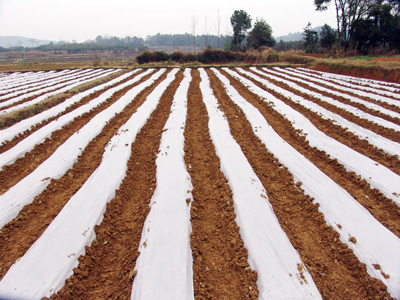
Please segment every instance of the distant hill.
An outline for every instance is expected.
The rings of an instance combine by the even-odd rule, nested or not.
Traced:
[[[303,32],[297,32],[295,33],[291,33],[287,35],[276,37],[275,38],[275,39],[278,43],[281,39],[284,42],[298,41],[303,39]],[[317,26],[319,27],[317,27],[311,29],[318,32],[318,33],[322,30],[322,26]]]
[[[6,48],[15,47],[36,47],[42,45],[51,43],[51,41],[49,40],[41,40],[37,39],[18,36],[0,36],[0,47]]]

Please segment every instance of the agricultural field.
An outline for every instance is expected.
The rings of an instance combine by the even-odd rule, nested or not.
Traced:
[[[293,299],[400,299],[400,84],[322,72],[304,68],[221,68],[91,69],[0,74],[0,120],[21,110],[30,110],[48,99],[94,81],[99,83],[65,97],[32,115],[22,116],[0,129],[0,298],[11,299]]]

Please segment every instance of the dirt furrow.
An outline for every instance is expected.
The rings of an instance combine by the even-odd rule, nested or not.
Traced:
[[[25,86],[28,85],[33,85],[37,84],[38,85],[43,82],[43,80],[47,81],[60,79],[61,77],[71,75],[73,74],[61,74],[58,72],[51,75],[47,74],[47,75],[48,76],[44,75],[44,79],[42,78],[38,78],[27,82],[21,83],[12,87],[8,88],[8,92],[4,92],[4,89],[1,93],[0,91],[0,94],[4,95],[8,93],[12,93],[16,91],[18,88],[18,91],[23,91],[27,89]],[[36,88],[36,86],[32,86],[34,87],[29,87],[32,88]]]
[[[114,103],[128,91],[139,84],[146,81],[150,75],[144,77],[139,81],[117,92],[106,101],[97,107],[79,117],[75,118],[72,122],[60,129],[52,133],[51,137],[46,139],[43,143],[37,145],[23,157],[19,158],[13,164],[5,166],[3,168],[0,172],[0,194],[2,194],[15,184],[34,170],[44,161],[63,143],[72,135],[76,132],[92,119],[96,115],[109,107]],[[151,86],[153,87],[165,79],[166,74],[164,74]]]
[[[17,105],[27,102],[36,98],[44,95],[50,92],[53,92],[59,89],[61,89],[67,86],[70,81],[82,78],[86,76],[84,73],[83,75],[61,82],[55,83],[52,85],[47,87],[43,87],[38,89],[34,91],[30,91],[29,93],[37,91],[39,91],[42,89],[46,88],[50,88],[53,86],[54,86],[65,83],[65,85],[58,87],[54,89],[45,91],[45,92],[22,99],[19,101],[3,107],[2,106],[1,110],[4,110]],[[13,98],[23,96],[21,95],[17,95],[19,96],[12,97],[5,99],[2,101],[0,102],[4,102]]]
[[[357,94],[357,90],[352,91],[354,92],[345,91],[327,84],[313,81],[314,78],[310,78],[309,81],[320,86],[328,89],[332,91],[332,93],[326,93],[331,97],[335,96],[335,93],[336,92],[344,94],[364,100],[368,102],[376,104],[380,106],[396,112],[400,114],[400,108],[394,105],[381,101],[373,99],[373,95],[370,97],[364,96]],[[336,96],[336,97],[340,98],[343,103],[349,104],[358,108],[362,110],[366,110],[374,112],[378,116],[382,116],[380,117],[386,116],[393,122],[399,124],[400,119],[391,117],[385,114],[378,111],[369,109],[365,105],[358,103],[353,102],[344,98],[345,97],[340,97]],[[305,80],[303,77],[290,74],[294,78]],[[385,97],[391,98],[395,100],[399,100],[398,99],[387,96]],[[333,81],[331,83],[339,85]],[[326,81],[330,82],[329,80],[323,79]]]
[[[389,95],[383,95],[375,91],[367,90],[361,88],[364,87],[371,87],[363,83],[347,82],[341,82],[343,81],[338,82],[328,77],[320,78],[320,74],[311,74],[310,72],[309,76],[313,79],[326,81],[328,83],[338,85],[344,88],[353,88],[348,86],[348,84],[354,85],[354,92],[343,91],[338,89],[337,90],[355,97],[361,97],[357,93],[357,91],[369,93],[371,94],[371,98],[367,97],[363,98],[365,100],[377,104],[386,108],[396,110],[394,111],[400,112],[400,108],[382,101],[372,99],[375,96],[383,96],[395,100],[399,101],[399,99]],[[384,88],[372,87],[376,90],[387,91]],[[337,89],[330,87],[328,84],[327,87],[335,90]],[[306,74],[301,74],[304,75]]]
[[[354,172],[347,172],[335,159],[333,164],[332,162],[332,166],[340,175],[333,180],[345,189],[378,219],[378,220],[399,237],[400,237],[400,208],[391,200],[385,197],[375,189],[371,189],[368,183],[364,180],[360,180],[360,176],[355,176]],[[358,137],[342,128],[324,119],[300,105],[295,103],[284,97],[280,94],[267,89],[263,85],[252,80],[259,87],[273,94],[279,99],[304,115],[321,131],[342,143],[353,149],[391,169],[395,173],[400,174],[400,161],[394,156],[388,155],[381,150],[374,147],[364,140],[360,140]],[[288,90],[292,90],[290,88],[281,83],[268,79],[272,82]],[[326,174],[333,174],[330,168],[323,169],[318,165]],[[336,180],[343,176],[343,181]],[[293,93],[300,94],[293,90]],[[244,76],[250,80],[251,78]],[[308,96],[303,94],[300,96]]]
[[[400,208],[392,200],[387,198],[376,189],[372,189],[368,183],[353,172],[348,172],[336,159],[332,159],[327,156],[325,152],[309,146],[304,136],[299,132],[293,128],[289,121],[283,119],[283,122],[287,123],[292,132],[290,135],[298,142],[294,144],[289,139],[289,143],[293,146],[339,185],[346,190],[377,219],[386,227],[400,238]],[[264,108],[264,116],[272,109],[266,102],[256,104]],[[278,134],[284,137],[288,130],[281,132],[277,130]],[[387,165],[392,166],[390,160],[393,157],[388,157]],[[283,98],[281,95],[277,94],[278,98]],[[395,167],[397,174],[399,170]],[[265,89],[262,85],[258,85],[262,88]],[[385,156],[381,160],[385,161]],[[256,84],[255,80],[251,80]]]
[[[100,164],[105,147],[112,137],[117,131],[131,116],[145,100],[147,96],[161,81],[157,80],[154,84],[142,91],[126,108],[122,113],[118,114],[108,123],[100,134],[90,142],[72,168],[64,176],[57,180],[52,180],[46,190],[36,197],[32,203],[24,207],[17,218],[10,222],[1,229],[0,234],[0,280],[9,268],[18,258],[22,256],[43,232],[67,202],[80,188]],[[161,77],[165,78],[166,74]]]
[[[320,130],[329,136],[364,155],[378,162],[400,175],[400,161],[396,156],[387,154],[382,150],[355,135],[339,125],[333,123],[329,120],[323,118],[318,114],[305,107],[298,103],[297,103],[277,92],[267,88],[262,84],[243,74],[241,75],[250,80],[259,87],[272,94],[278,99],[302,114],[306,117]],[[308,100],[309,96],[306,94],[301,93],[281,82],[269,78],[268,81],[280,87]],[[354,120],[360,119],[358,117],[354,116]],[[248,70],[256,75],[258,74],[250,70]]]
[[[365,267],[348,247],[339,241],[339,234],[325,222],[324,217],[318,210],[318,206],[313,204],[311,199],[294,181],[293,177],[265,147],[254,134],[250,125],[242,111],[229,99],[216,77],[209,72],[214,90],[227,117],[230,125],[232,134],[242,148],[250,163],[266,189],[271,203],[281,225],[293,245],[297,250],[312,276],[324,299],[382,299],[390,296],[382,282],[369,276]],[[223,72],[230,79],[231,85],[235,87],[243,97],[259,109],[269,123],[276,130],[278,134],[304,155],[314,162],[322,161],[326,164],[326,158],[303,143],[295,131],[290,129],[291,124],[246,88],[227,74]]]
[[[143,72],[143,70],[113,85],[99,91],[97,91],[83,98],[78,102],[74,104],[69,107],[63,112],[55,116],[43,121],[40,123],[33,126],[28,130],[14,138],[13,140],[3,143],[0,147],[0,154],[10,149],[22,140],[44,126],[56,119],[74,110],[83,105],[88,103],[99,96],[103,93],[110,89],[126,82],[132,79]],[[69,97],[64,97],[58,101],[57,100],[57,104],[61,103]],[[145,77],[149,78],[153,73]],[[114,77],[110,77],[109,80],[116,78]],[[121,75],[121,73],[118,74]]]
[[[370,114],[381,118],[396,124],[400,126],[400,119],[393,117],[374,109],[369,108],[363,104],[352,101],[336,94],[335,95],[335,91],[339,93],[345,93],[344,91],[340,91],[334,88],[318,83],[314,83],[320,86],[326,88],[330,90],[329,92],[320,90],[312,87],[307,84],[298,82],[295,80],[298,79],[304,80],[306,79],[291,75],[292,79],[284,78],[294,82],[298,85],[305,88],[341,102],[345,104],[350,105]],[[355,94],[353,95],[346,93],[353,97],[357,97],[358,98],[370,102],[374,102],[369,98],[363,97]],[[400,112],[399,108],[395,107],[393,108],[388,108],[393,111]],[[375,101],[378,105],[382,106],[380,102]]]
[[[235,218],[232,195],[226,179],[220,170],[220,163],[209,135],[207,110],[203,102],[199,85],[200,81],[199,72],[195,69],[192,73],[193,78],[189,90],[187,126],[185,132],[185,161],[192,180],[193,190],[192,189],[193,199],[191,212],[192,224],[191,245],[193,256],[193,273],[195,299],[237,299],[248,298],[255,299],[259,296],[256,283],[257,274],[251,270],[247,262],[248,256],[243,244]]]
[[[68,98],[73,96],[80,92],[82,92],[100,84],[104,83],[113,79],[125,73],[125,71],[121,71],[99,78],[93,80],[82,84],[65,92],[61,93],[51,96],[44,100],[39,103],[24,107],[20,109],[11,112],[7,114],[0,117],[0,130],[11,126],[21,120],[26,119],[50,108],[62,102]]]
[[[131,292],[134,274],[133,272],[138,255],[138,251],[143,225],[150,208],[149,204],[156,186],[156,167],[155,162],[164,125],[168,118],[174,94],[184,76],[181,70],[161,98],[160,103],[138,135],[132,146],[132,154],[127,166],[127,174],[116,193],[116,197],[108,203],[101,225],[95,228],[96,238],[90,247],[86,247],[86,255],[79,258],[79,266],[74,269],[74,275],[67,279],[66,284],[52,299],[129,299]]]
[[[331,111],[354,123],[358,125],[366,128],[376,133],[394,141],[400,143],[400,132],[395,131],[394,129],[386,128],[366,119],[362,119],[347,111],[341,108],[337,107],[333,105],[320,100],[304,93],[297,92],[295,93],[299,95],[304,97],[309,100],[314,102],[322,107]],[[344,102],[350,100],[343,99],[343,101],[339,100],[340,97],[338,97],[332,94],[328,94],[313,88],[305,84],[300,83],[280,76],[282,78],[293,82],[302,87],[311,91],[315,92],[342,102],[346,104],[353,105],[349,103]],[[370,114],[375,115],[370,111],[365,111]],[[263,77],[263,76],[257,73],[257,75]],[[264,77],[269,80],[271,78]]]

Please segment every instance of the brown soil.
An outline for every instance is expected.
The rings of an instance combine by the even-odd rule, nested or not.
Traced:
[[[139,72],[129,77],[122,81],[99,91],[97,91],[83,98],[78,102],[74,104],[69,107],[63,112],[55,116],[43,121],[27,130],[16,137],[11,141],[4,142],[0,147],[0,154],[10,149],[18,143],[34,132],[51,122],[83,105],[88,103],[92,100],[96,98],[106,91],[110,89],[128,81],[132,79],[138,75],[143,72]],[[62,97],[61,101],[57,101],[57,104],[62,102],[70,97]],[[145,78],[149,78],[150,74]],[[114,79],[114,77],[108,79]]]
[[[240,237],[239,230],[235,220],[236,216],[234,212],[232,194],[226,179],[220,170],[220,163],[209,135],[207,111],[203,103],[199,86],[200,78],[198,71],[192,71],[193,78],[189,91],[187,127],[185,131],[185,161],[192,180],[193,188],[192,193],[194,198],[191,211],[192,224],[191,245],[193,257],[194,287],[195,299],[240,299],[245,298],[258,299],[258,291],[256,283],[257,274],[250,269],[247,260],[247,251],[243,246],[243,242]]]
[[[399,83],[400,81],[400,70],[396,69],[389,68],[371,67],[361,67],[346,65],[322,62],[321,62],[310,68],[319,71],[330,72],[345,75],[360,77],[377,80],[381,80],[390,82]]]
[[[334,178],[335,181],[345,189],[379,220],[384,225],[400,238],[400,207],[391,200],[385,197],[375,189],[371,189],[368,183],[364,180],[362,180],[352,172],[348,172],[335,160],[331,160],[330,164],[335,170],[341,174],[337,178],[343,177],[344,180],[340,181]],[[398,158],[386,154],[381,150],[374,147],[364,140],[360,140],[357,136],[348,132],[340,126],[336,125],[329,121],[322,118],[317,114],[271,90],[269,90],[255,80],[252,80],[256,85],[272,94],[283,102],[304,115],[321,131],[342,143],[389,168],[394,172],[400,175],[400,162]],[[268,79],[270,81],[277,85],[303,97],[308,98],[306,94],[299,93],[284,84]],[[325,166],[320,168],[330,175],[333,171]],[[294,131],[300,134],[300,132]]]
[[[392,129],[386,128],[375,123],[367,120],[355,117],[353,114],[342,109],[313,97],[307,95],[307,99],[312,101],[325,108],[335,113],[340,115],[348,120],[368,129],[376,133],[394,141],[400,143],[400,133]],[[393,118],[374,111],[369,109],[362,105],[362,107],[357,104],[352,103],[348,100],[330,93],[323,92],[313,88],[305,84],[292,80],[285,78],[287,80],[295,82],[298,85],[304,88],[334,99],[339,101],[359,108],[363,110],[372,115],[376,115],[393,122]]]
[[[57,94],[46,99],[37,104],[33,105],[14,111],[0,117],[0,129],[6,128],[11,126],[21,120],[26,119],[41,112],[50,108],[62,102],[68,98],[78,93],[86,90],[103,83],[122,75],[126,71],[120,71],[113,74],[111,74],[102,78],[91,81],[78,86],[70,90],[60,94]]]
[[[42,233],[72,196],[76,193],[98,166],[101,162],[104,149],[110,139],[117,131],[130,117],[145,100],[148,94],[158,85],[160,81],[158,81],[140,93],[125,110],[112,119],[95,139],[91,141],[79,158],[78,162],[64,176],[57,180],[52,180],[46,190],[36,197],[33,203],[24,207],[17,218],[10,222],[1,229],[0,234],[0,280],[7,270],[18,258],[22,256]],[[60,131],[68,135],[68,131]]]
[[[138,251],[143,225],[150,208],[149,204],[156,186],[156,167],[155,162],[160,143],[161,136],[163,128],[168,118],[174,94],[183,77],[183,73],[179,71],[175,80],[167,89],[163,95],[157,108],[152,114],[149,120],[137,136],[132,146],[132,154],[128,164],[127,173],[114,199],[108,203],[104,218],[100,226],[95,226],[96,238],[90,247],[86,247],[86,255],[80,258],[78,268],[74,269],[74,275],[68,279],[64,288],[51,298],[56,299],[129,299],[134,275],[133,271],[138,255]]]
[[[374,91],[368,91],[361,89],[366,86],[361,83],[357,83],[352,82],[353,87],[351,92],[349,91],[345,91],[330,87],[329,85],[318,83],[322,86],[328,87],[334,91],[336,91],[356,97],[372,103],[376,104],[393,111],[400,113],[400,107],[396,106],[383,101],[373,99],[376,96],[382,96],[398,101],[400,101],[399,99],[389,95],[382,95]],[[328,78],[324,78],[323,80],[328,83],[334,84],[346,88],[350,88],[346,84],[341,82],[337,82],[333,80]],[[318,76],[320,75],[310,72],[308,77],[311,79],[322,80]],[[359,95],[358,92],[366,92],[372,95],[368,97]],[[375,87],[374,89],[379,90],[388,91],[384,89]]]
[[[20,89],[21,92],[27,89],[23,87],[27,84],[23,82],[22,83],[18,83],[18,84],[13,86],[11,92],[14,92],[16,88]],[[63,76],[67,76],[65,74],[63,75],[59,72],[61,71],[57,71],[51,75],[58,75],[53,77],[49,80],[54,80],[58,79]],[[29,84],[37,84],[42,82],[44,80],[41,78],[30,82]],[[1,91],[0,94],[7,94],[3,91]],[[49,75],[48,71],[47,73],[46,71],[46,75]],[[70,75],[72,75],[71,72]]]
[[[307,267],[324,299],[369,299],[390,297],[381,281],[372,278],[368,275],[365,265],[361,263],[350,249],[338,239],[339,235],[335,230],[327,226],[323,216],[318,210],[318,206],[313,204],[311,198],[305,194],[301,188],[295,185],[293,177],[286,168],[281,166],[275,157],[271,154],[254,134],[250,125],[242,111],[228,99],[222,88],[212,76],[214,89],[231,127],[231,133],[242,148],[250,163],[266,189],[271,203],[282,227],[293,245],[299,253],[303,262]],[[230,79],[231,85],[238,89],[239,93],[260,110],[270,125],[276,130],[278,134],[303,154],[310,151],[306,157],[315,164],[318,160],[326,162],[324,156],[313,151],[303,143],[299,143],[299,138],[292,128],[291,124],[264,102],[225,72],[222,72]],[[336,177],[336,174],[329,174]]]
[[[356,97],[363,100],[380,105],[396,112],[400,112],[399,108],[395,106],[387,104],[382,105],[382,102],[366,97],[356,94],[356,91],[352,92],[347,92],[328,85],[322,83],[316,82],[311,78],[306,80],[332,91],[330,92],[323,92],[319,91],[319,93],[327,96],[337,100],[341,102],[355,107],[372,115],[377,116],[392,122],[396,124],[400,125],[400,119],[398,118],[392,117],[381,112],[373,109],[368,108],[366,105],[348,100],[346,97],[339,96],[334,92],[336,92],[351,96]],[[295,78],[305,80],[305,79],[296,75],[289,75]],[[296,82],[297,84],[306,86],[308,85],[301,84]],[[313,88],[307,87],[313,90]],[[316,93],[318,90],[315,89]]]
[[[110,98],[99,106],[86,113],[81,116],[74,119],[73,121],[62,128],[52,133],[51,137],[46,139],[44,142],[36,146],[23,157],[19,158],[13,164],[5,166],[3,168],[0,172],[0,194],[2,194],[15,184],[34,170],[43,162],[63,143],[73,134],[85,125],[96,115],[110,106],[114,103],[129,90],[133,87],[145,81],[149,77],[145,76],[142,80],[117,92]],[[166,74],[164,74],[152,85],[155,86],[161,82],[165,78]]]
[[[189,90],[187,120],[185,134],[185,162],[191,177],[193,187],[191,248],[193,256],[194,290],[196,299],[227,299],[258,298],[257,274],[249,268],[247,251],[244,247],[236,221],[231,190],[220,169],[220,163],[208,132],[208,118],[199,87],[200,78],[198,70],[192,70],[193,77]],[[254,134],[242,111],[229,99],[216,76],[208,69],[211,86],[230,125],[232,135],[239,144],[268,193],[269,200],[280,223],[311,275],[324,299],[391,299],[382,282],[369,276],[365,267],[345,244],[339,241],[339,233],[329,226],[313,201],[294,181],[293,177],[265,147]],[[79,258],[79,264],[63,288],[51,299],[129,299],[135,274],[134,270],[144,222],[150,209],[148,205],[156,187],[156,160],[163,128],[169,116],[173,97],[183,77],[183,72],[179,70],[175,79],[162,96],[159,104],[132,144],[132,154],[127,166],[127,173],[114,198],[108,203],[102,223],[95,228],[96,238],[86,250],[86,255]],[[48,188],[29,205],[24,207],[19,216],[0,230],[0,280],[15,261],[22,256],[39,237],[71,197],[77,191],[100,164],[105,146],[110,139],[146,99],[149,93],[165,78],[166,74],[139,95],[125,110],[110,121],[100,134],[86,147],[76,164],[60,180],[52,180]],[[302,135],[282,116],[237,81],[222,71],[230,80],[233,87],[259,110],[280,136],[345,189],[363,205],[386,227],[400,237],[400,208],[377,191],[372,189],[354,173],[348,172],[336,161],[331,159],[323,152],[311,147]],[[128,87],[97,109],[73,121],[15,163],[0,171],[0,194],[16,183],[32,171],[49,156],[70,136],[85,124],[95,115],[116,101],[126,92]],[[358,139],[341,128],[276,93],[277,97],[310,119],[319,129],[352,148],[378,161],[400,174],[400,163],[369,144]],[[329,109],[361,125],[400,141],[400,136],[371,122],[364,122],[351,115],[328,105]],[[89,96],[70,110],[93,99],[96,95]],[[308,96],[300,94],[312,101],[318,101]],[[150,74],[140,81],[149,79]],[[275,82],[286,89],[285,85]]]
[[[308,119],[320,130],[326,134],[351,148],[391,169],[394,172],[400,175],[400,160],[395,156],[388,155],[380,149],[370,144],[365,140],[361,140],[359,137],[340,126],[335,124],[330,121],[323,118],[318,114],[293,101],[274,91],[266,88],[265,86],[245,75],[243,76],[252,81],[259,87],[272,94],[283,102],[304,115]],[[302,93],[279,81],[268,78],[268,81],[307,100],[313,101],[314,99],[310,96],[308,94]],[[361,118],[353,115],[352,122],[355,123]],[[250,70],[246,70],[256,75],[266,79],[266,77]]]
[[[67,83],[73,79],[69,79],[70,80],[68,80],[54,84],[54,86],[57,85],[64,83],[66,84],[62,86],[51,90],[49,90],[49,91],[25,98],[19,101],[14,103],[7,106],[2,107],[1,109],[4,110],[9,108],[32,100],[40,96],[42,96],[50,92],[54,92],[55,91],[63,88],[69,84]],[[79,76],[78,76],[75,78],[74,79],[78,79],[83,77],[86,75],[84,74]],[[0,102],[3,102],[8,100],[11,98],[6,98],[8,99],[4,99]],[[95,75],[91,76],[89,77],[95,77],[93,76]],[[34,91],[31,91],[28,93],[32,92]],[[50,88],[51,86],[47,87]]]
[[[364,100],[368,102],[373,103],[398,113],[400,113],[400,108],[397,106],[389,104],[389,103],[373,99],[374,95],[379,95],[372,92],[368,92],[372,97],[363,96],[358,94],[359,91],[365,92],[365,91],[354,88],[350,91],[345,91],[335,87],[330,86],[328,83],[330,83],[347,88],[349,88],[346,86],[328,79],[322,80],[327,83],[317,82],[318,78],[313,75],[311,75],[306,79],[297,75],[290,75],[297,79],[307,80],[318,85],[322,87],[330,89],[332,91],[331,95],[335,95],[335,91],[336,92],[344,94]],[[367,108],[364,104],[357,104],[351,101],[348,103],[361,109],[368,109],[374,112],[375,110]],[[392,117],[392,122],[399,124],[400,120]],[[376,111],[377,114],[383,116],[386,114]],[[385,97],[400,101],[396,98],[388,96]],[[362,85],[357,85],[360,86]],[[344,97],[339,97],[342,98]]]

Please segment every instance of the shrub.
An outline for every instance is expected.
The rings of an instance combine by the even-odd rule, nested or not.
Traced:
[[[279,62],[279,54],[276,52],[272,53],[270,53],[267,58],[267,62],[270,63],[275,62]]]
[[[197,56],[192,53],[184,53],[182,60],[183,58],[183,62],[190,62],[197,61]]]
[[[153,61],[158,62],[168,61],[170,57],[169,54],[163,51],[157,51],[153,52]]]
[[[172,61],[179,62],[183,62],[184,53],[180,51],[176,51],[171,54],[170,53],[170,58]]]
[[[170,57],[169,54],[163,51],[156,51],[152,52],[147,50],[137,56],[136,59],[139,64],[142,64],[152,62],[157,62],[168,61]]]
[[[151,52],[146,50],[146,51],[143,52],[137,56],[136,57],[137,62],[140,64],[148,63],[150,62],[152,58],[152,54]]]

